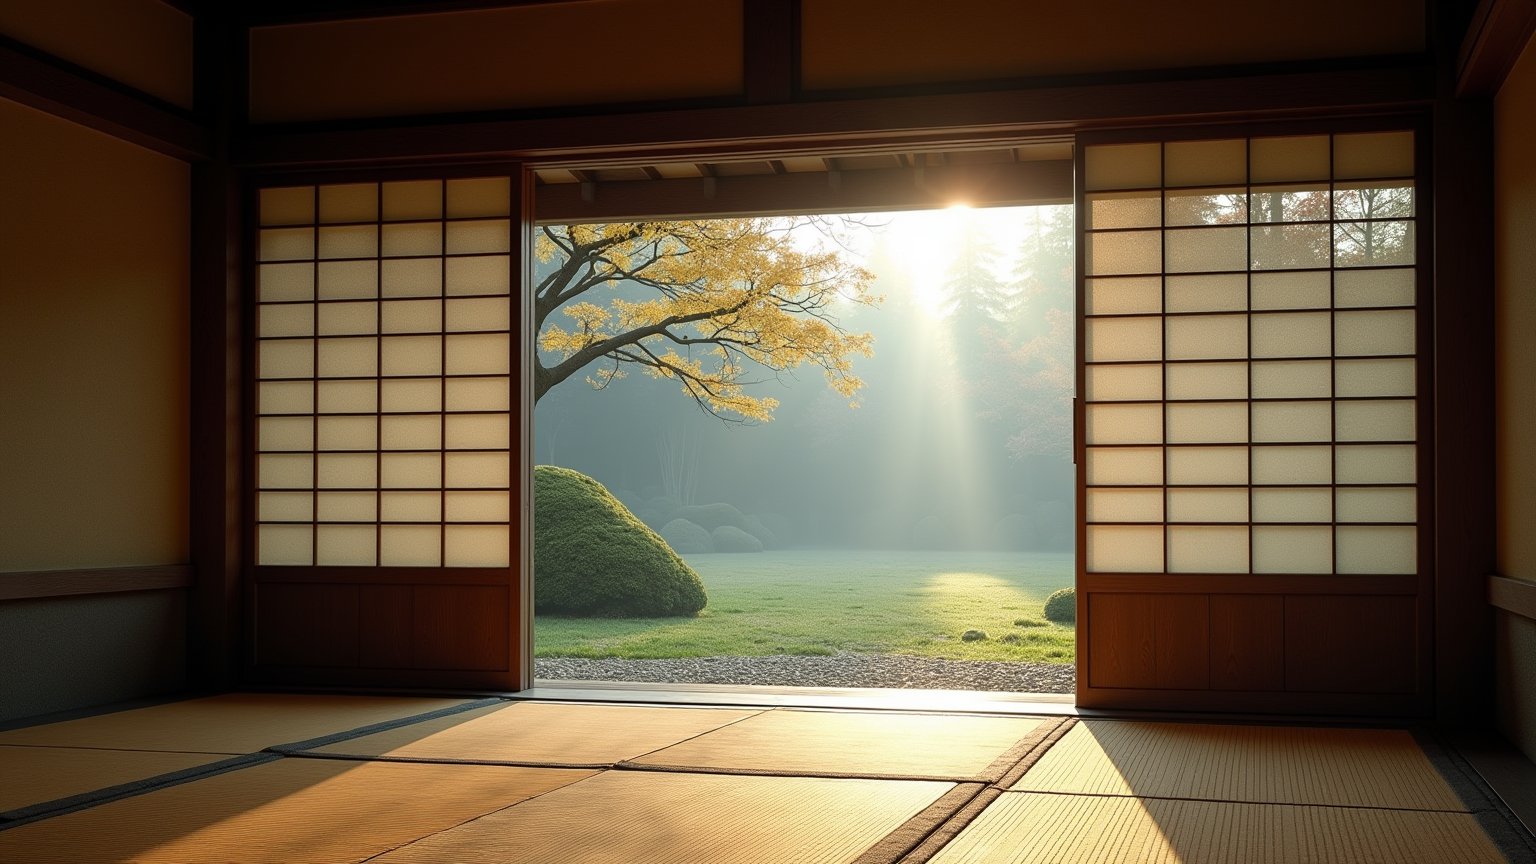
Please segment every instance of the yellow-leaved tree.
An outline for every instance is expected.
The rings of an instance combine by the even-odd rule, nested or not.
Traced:
[[[807,219],[749,218],[542,226],[536,236],[536,253],[545,275],[538,282],[534,299],[534,321],[540,355],[534,373],[535,401],[580,370],[596,364],[586,380],[603,388],[635,365],[654,377],[676,380],[701,408],[725,420],[769,421],[778,401],[748,392],[761,378],[804,365],[819,367],[830,387],[853,403],[862,382],[852,371],[852,355],[872,355],[872,335],[848,333],[837,320],[840,303],[873,304],[880,299],[869,293],[873,275],[850,261],[838,243],[806,243],[806,229],[819,224]]]

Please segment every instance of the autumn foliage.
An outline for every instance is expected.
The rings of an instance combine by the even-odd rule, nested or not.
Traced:
[[[852,357],[872,354],[872,336],[846,332],[836,318],[839,305],[878,303],[869,291],[873,274],[850,263],[837,244],[808,242],[815,220],[762,218],[542,226],[536,239],[536,255],[545,274],[535,290],[534,313],[540,359],[534,373],[535,399],[581,370],[592,367],[585,380],[603,388],[635,367],[652,376],[673,380],[705,410],[726,420],[770,421],[778,400],[749,392],[751,385],[805,365],[819,369],[830,387],[854,405],[862,382],[853,372]]]

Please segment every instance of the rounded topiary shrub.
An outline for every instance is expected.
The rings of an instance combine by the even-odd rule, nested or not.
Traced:
[[[589,617],[654,617],[694,615],[705,606],[707,598],[699,577],[657,533],[643,524],[596,480],[573,470],[540,465],[534,469],[535,502],[534,527],[535,609],[536,613]]]
[[[741,511],[733,505],[724,503],[684,506],[674,516],[689,520],[711,532],[724,525],[746,530],[745,518]]]
[[[1047,619],[1062,624],[1074,624],[1076,612],[1075,587],[1068,587],[1056,591],[1049,595],[1044,605],[1044,614]]]
[[[777,549],[781,544],[775,534],[764,523],[759,517],[751,514],[744,516],[743,530],[760,541],[765,549]]]
[[[715,551],[725,553],[739,553],[762,552],[764,547],[761,541],[739,528],[733,526],[725,525],[714,529],[711,533]]]
[[[714,546],[710,532],[690,521],[683,519],[673,519],[660,529],[660,536],[678,553],[684,555],[714,552]]]
[[[642,521],[649,526],[658,531],[668,523],[677,517],[681,507],[676,498],[669,496],[659,496],[630,506],[631,511]]]

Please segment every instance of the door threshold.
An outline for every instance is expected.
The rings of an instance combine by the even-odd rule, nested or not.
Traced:
[[[532,688],[506,695],[511,699],[537,701],[614,702],[671,705],[743,707],[796,707],[1002,714],[1076,716],[1073,694],[1029,693],[928,689],[803,687],[750,685],[584,681],[536,679]]]

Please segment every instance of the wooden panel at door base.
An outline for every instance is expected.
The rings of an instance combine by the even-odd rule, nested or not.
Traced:
[[[1427,701],[1416,636],[1419,624],[1418,601],[1413,596],[1284,595],[1148,592],[1089,592],[1084,596],[1088,618],[1079,624],[1080,645],[1078,703],[1081,707],[1205,711],[1243,711],[1273,714],[1389,716],[1422,716]],[[1146,581],[1154,587],[1168,578],[1148,574]]]
[[[460,585],[392,585],[259,583],[255,589],[254,673],[265,680],[302,680],[404,686],[408,680],[452,680],[456,685],[510,689],[510,656],[506,650],[515,612],[506,586]]]

